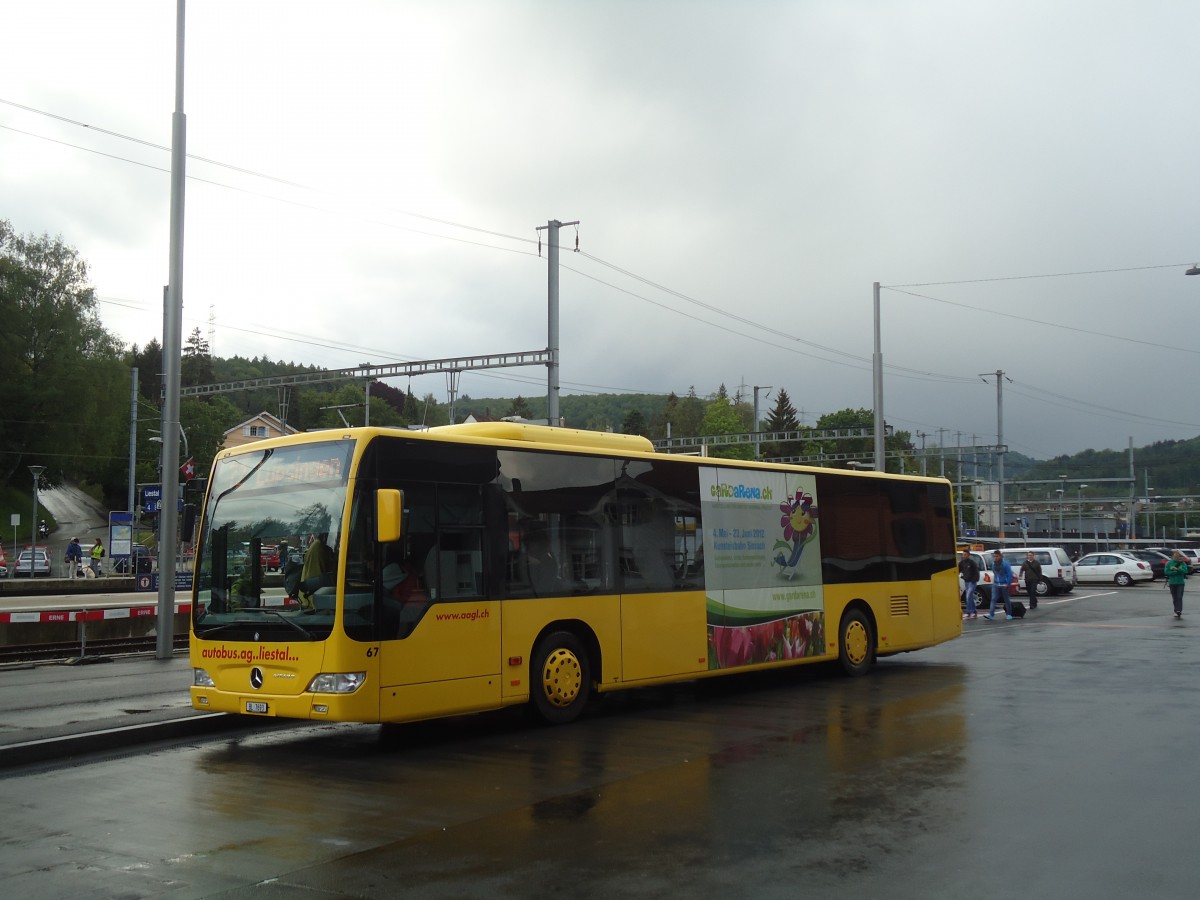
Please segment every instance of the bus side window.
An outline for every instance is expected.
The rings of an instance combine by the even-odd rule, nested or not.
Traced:
[[[441,592],[432,595],[434,599],[447,600],[481,596],[484,590],[483,577],[483,558],[480,529],[463,530],[445,530],[440,533],[440,544],[426,562],[426,581],[437,585]]]
[[[550,534],[545,528],[525,532],[525,553],[523,559],[526,567],[528,580],[534,596],[549,596],[560,595],[565,592],[565,584],[560,568],[560,564],[550,540]]]

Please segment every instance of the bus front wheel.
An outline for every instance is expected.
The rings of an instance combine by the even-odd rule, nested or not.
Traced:
[[[844,672],[851,676],[860,676],[867,673],[870,669],[875,657],[875,641],[873,629],[867,616],[860,609],[852,609],[847,611],[843,617],[839,631],[839,660]]]
[[[542,720],[550,724],[564,724],[578,717],[586,704],[591,690],[590,663],[583,643],[573,634],[564,631],[549,634],[538,644],[534,654],[531,672],[531,694],[533,710]]]

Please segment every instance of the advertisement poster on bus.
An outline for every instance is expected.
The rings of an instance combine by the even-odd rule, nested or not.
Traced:
[[[818,500],[814,475],[705,467],[701,471],[701,497],[709,637],[709,669],[722,669],[825,654],[825,637]]]

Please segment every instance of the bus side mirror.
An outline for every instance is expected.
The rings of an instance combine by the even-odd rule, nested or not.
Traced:
[[[376,540],[381,543],[391,543],[399,540],[401,536],[403,496],[402,491],[395,489],[378,489],[376,493]]]

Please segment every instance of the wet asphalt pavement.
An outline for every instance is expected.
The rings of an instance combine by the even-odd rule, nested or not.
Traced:
[[[1046,600],[1022,622],[967,622],[962,640],[883,661],[867,679],[847,680],[823,668],[722,680],[617,695],[579,722],[564,728],[538,728],[514,711],[394,728],[323,725],[184,739],[0,772],[0,878],[11,896],[338,897],[730,896],[737,897],[1194,897],[1191,855],[1200,802],[1193,748],[1200,742],[1200,597],[1188,595],[1184,620],[1172,620],[1168,593],[1158,587],[1078,589],[1072,597]]]

